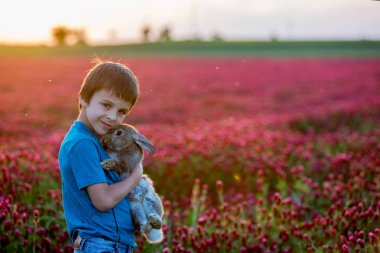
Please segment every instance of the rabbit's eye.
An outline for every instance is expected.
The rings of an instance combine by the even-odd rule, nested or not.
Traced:
[[[123,131],[119,130],[117,131],[116,131],[115,135],[117,136],[121,136],[123,133]]]

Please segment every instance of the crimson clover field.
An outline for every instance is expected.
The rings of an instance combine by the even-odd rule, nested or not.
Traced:
[[[147,154],[144,163],[144,171],[151,176],[165,207],[164,241],[157,245],[148,245],[140,234],[136,233],[139,246],[137,252],[380,252],[380,58],[334,58],[174,57],[112,58],[130,66],[140,80],[141,96],[127,121],[135,126],[154,143],[158,151],[154,156]],[[88,57],[26,58],[9,56],[0,58],[0,185],[0,230],[1,252],[72,252],[72,246],[67,234],[61,202],[60,179],[57,156],[61,140],[77,116],[77,94],[85,73],[92,65]]]

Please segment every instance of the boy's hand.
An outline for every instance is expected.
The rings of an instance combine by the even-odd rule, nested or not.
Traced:
[[[142,163],[143,162],[139,162],[136,167],[132,170],[132,174],[135,173],[141,174],[141,176],[143,172]]]
[[[140,182],[143,173],[143,169],[142,162],[139,162],[137,165],[132,171],[131,175],[135,175],[135,176],[140,179],[138,179]]]

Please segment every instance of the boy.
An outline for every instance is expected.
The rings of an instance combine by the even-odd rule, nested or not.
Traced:
[[[79,95],[79,115],[62,142],[59,153],[59,163],[62,179],[62,190],[64,211],[69,234],[74,243],[75,252],[132,252],[136,245],[134,235],[135,228],[133,224],[129,200],[125,197],[140,181],[142,177],[142,167],[141,163],[134,169],[130,177],[122,181],[116,171],[106,171],[102,169],[100,163],[109,157],[99,142],[99,137],[107,132],[107,130],[122,123],[136,102],[139,94],[139,88],[137,79],[127,67],[121,64],[112,62],[98,62],[88,73],[83,82]]]

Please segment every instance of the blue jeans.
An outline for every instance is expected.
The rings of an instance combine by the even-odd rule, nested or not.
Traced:
[[[115,242],[103,239],[104,238],[83,238],[80,243],[80,245],[79,249],[75,249],[73,253],[133,253],[133,248],[127,245],[125,245]]]

